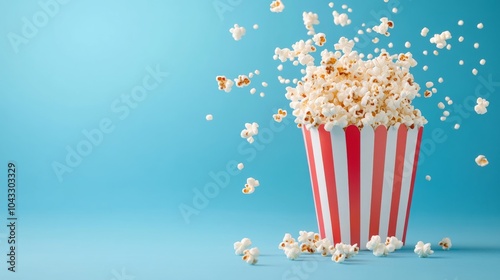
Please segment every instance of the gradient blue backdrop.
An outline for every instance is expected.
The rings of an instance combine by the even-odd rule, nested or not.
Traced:
[[[352,0],[346,3],[353,9],[351,25],[344,28],[334,26],[328,1],[286,1],[283,14],[269,12],[269,1],[162,1],[158,0],[138,1],[68,1],[16,52],[9,39],[11,33],[22,34],[24,16],[30,20],[42,10],[38,1],[1,1],[0,6],[0,130],[0,183],[0,225],[7,223],[6,165],[10,160],[18,164],[18,273],[7,272],[7,227],[0,227],[0,279],[117,279],[324,279],[331,277],[402,279],[495,279],[500,259],[499,152],[499,134],[495,125],[500,116],[499,99],[500,79],[497,30],[500,26],[499,5],[493,1],[390,1],[399,8],[398,14],[389,13],[388,5],[382,1]],[[329,49],[339,36],[353,37],[363,21],[372,27],[382,15],[391,17],[397,25],[389,38],[381,38],[378,48],[394,42],[393,52],[405,52],[404,43],[408,40],[419,64],[413,72],[422,87],[428,79],[434,81],[439,92],[430,99],[414,101],[429,121],[424,134],[425,147],[417,176],[406,249],[386,258],[376,258],[364,252],[344,265],[336,265],[326,258],[307,256],[296,262],[289,262],[276,247],[284,233],[317,229],[302,135],[290,118],[251,146],[238,136],[245,122],[259,122],[262,131],[271,127],[271,116],[277,108],[287,108],[283,88],[276,76],[299,77],[299,72],[288,63],[282,73],[276,70],[277,62],[272,60],[275,47],[290,47],[293,42],[307,38],[301,17],[302,11],[318,12],[321,23],[315,30],[327,33]],[[115,129],[106,135],[78,165],[59,179],[53,168],[54,162],[64,163],[68,146],[73,149],[86,139],[82,131],[98,129],[101,121],[108,119]],[[125,116],[112,109],[112,105],[139,85],[148,74],[148,66],[170,74]],[[215,75],[236,76],[256,69],[263,73],[252,81],[266,96],[250,95],[247,89],[235,89],[230,93],[217,91]],[[227,163],[244,162],[246,166],[242,173],[226,178],[227,185],[197,208],[193,201],[206,185],[215,182],[211,173],[227,172]],[[248,236],[263,252],[258,266],[250,267],[233,254],[232,242]],[[439,56],[421,54],[424,49],[433,51],[432,45],[418,34],[425,25],[431,30],[429,35],[449,29],[453,35],[451,51],[440,50]],[[446,95],[465,107],[466,117],[450,110],[455,119],[442,123],[437,105]],[[432,242],[437,253],[429,259],[419,259],[410,251],[418,240]],[[471,108],[476,89],[491,102],[487,115],[477,116]],[[240,194],[246,178],[251,176],[260,180],[261,185],[251,197]],[[235,22],[248,28],[242,41],[234,42],[228,30]],[[435,245],[444,235],[452,238],[455,247],[449,252],[443,252]],[[358,51],[373,52],[372,34],[361,36]],[[485,168],[477,167],[473,158],[484,153],[491,163]],[[195,214],[183,217],[180,208],[193,207]],[[433,132],[445,134],[443,141],[432,140]],[[204,121],[207,113],[215,115],[212,122]],[[479,76],[470,74],[473,67],[479,68]],[[484,30],[476,29],[477,22],[484,22]],[[255,22],[261,26],[257,31],[250,28]],[[452,128],[456,122],[461,123],[460,131]],[[478,65],[481,58],[488,60],[485,66]],[[473,49],[473,42],[480,42],[480,49]],[[270,84],[266,89],[260,86],[262,80]],[[445,83],[437,84],[437,78],[443,76]],[[458,19],[466,21],[463,27],[457,25]],[[426,174],[432,175],[432,182],[425,181]],[[458,43],[458,36],[465,36],[464,43]],[[422,71],[422,65],[430,65],[427,72]],[[457,65],[460,59],[466,60],[464,66]]]

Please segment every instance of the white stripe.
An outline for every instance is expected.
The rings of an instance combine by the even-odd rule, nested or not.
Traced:
[[[372,185],[374,146],[374,131],[372,127],[364,127],[361,131],[361,153],[360,180],[361,184],[360,189],[360,244],[359,245],[361,249],[365,249],[366,244],[369,240],[370,210],[371,210]]]
[[[323,216],[323,224],[325,231],[326,238],[333,241],[333,236],[332,227],[329,208],[327,188],[323,162],[321,146],[318,129],[315,128],[310,130],[311,132],[311,137],[313,148],[314,159],[316,168],[316,175],[318,186],[321,205],[321,209]]]
[[[320,221],[319,219],[318,210],[316,206],[317,204],[316,198],[313,181],[313,176],[315,176],[317,175],[312,173],[312,169],[310,163],[310,156],[308,148],[308,142],[306,136],[307,131],[303,131],[303,135],[305,146],[307,160],[309,168],[310,179],[311,181],[311,187],[313,194],[314,210],[315,208],[316,217],[318,225],[318,231],[319,229]],[[312,139],[311,142],[311,147],[313,147],[312,144]]]
[[[379,235],[383,241],[387,237],[389,225],[391,203],[392,199],[394,177],[395,165],[395,157],[396,153],[398,132],[399,126],[392,126],[388,128],[388,131],[386,149],[384,172],[382,195],[380,218],[379,231]]]
[[[409,196],[411,184],[411,178],[413,174],[413,166],[416,146],[418,135],[418,128],[408,130],[407,140],[406,145],[404,167],[403,171],[401,192],[396,231],[396,237],[400,240],[403,238],[404,226],[406,220],[406,216],[409,199]]]
[[[340,227],[342,243],[350,244],[350,220],[348,179],[346,141],[344,129],[337,126],[331,130],[332,147],[334,158],[334,164],[337,194]]]

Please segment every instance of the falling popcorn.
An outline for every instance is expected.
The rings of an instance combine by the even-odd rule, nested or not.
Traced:
[[[260,186],[260,185],[259,181],[251,177],[247,178],[247,181],[244,188],[242,190],[243,193],[246,194],[252,194],[255,190],[256,187]]]
[[[245,250],[247,250],[247,248],[251,246],[252,243],[250,239],[248,238],[244,238],[240,241],[235,242],[233,246],[235,251],[235,254],[238,255],[243,255]]]
[[[237,168],[239,169],[237,170],[241,170],[240,171],[244,169],[244,164],[242,163],[238,163]]]
[[[432,179],[430,175],[426,175],[425,178],[427,181],[431,181],[431,179]]]
[[[217,76],[216,79],[218,83],[219,89],[219,90],[223,90],[226,92],[230,92],[234,83],[232,80],[228,79],[224,76]]]
[[[436,47],[440,49],[441,49],[445,48],[447,44],[446,40],[453,38],[450,32],[451,31],[445,31],[440,34],[435,34],[430,40],[431,43],[436,44]]]
[[[250,144],[254,142],[254,140],[253,136],[254,136],[258,134],[258,128],[259,126],[256,122],[252,123],[253,124],[247,123],[245,125],[245,129],[242,130],[240,134],[241,137],[247,139],[247,140]]]
[[[319,46],[323,46],[326,42],[326,35],[323,33],[318,33],[313,36],[313,40],[315,44],[315,45]]]
[[[451,239],[447,237],[443,238],[439,243],[439,246],[441,246],[443,250],[449,250],[452,246]]]
[[[310,12],[303,12],[303,21],[304,25],[308,31],[307,35],[313,35],[315,34],[314,25],[318,25],[320,23],[318,19],[318,15],[316,13]]]
[[[474,109],[476,113],[482,115],[487,113],[487,108],[489,105],[489,101],[486,101],[488,100],[482,98],[478,98],[476,102],[477,102],[477,105],[475,105]]]
[[[414,252],[421,258],[425,258],[433,254],[434,252],[435,251],[431,250],[431,244],[429,243],[424,244],[422,241],[418,241],[418,242],[415,246]]]
[[[421,31],[421,33],[420,33],[422,37],[426,37],[428,35],[429,29],[426,27],[424,27]]]
[[[480,155],[476,157],[475,161],[478,166],[483,167],[489,164],[488,160],[487,159],[484,155]]]
[[[213,119],[213,115],[209,114],[206,115],[206,120],[208,121],[212,121]]]
[[[287,111],[282,109],[279,109],[277,114],[275,114],[273,115],[273,119],[277,122],[281,122],[287,115]]]
[[[334,19],[334,23],[335,25],[339,25],[343,27],[351,24],[351,21],[346,13],[339,14],[337,11],[333,11],[332,16],[333,14]]]
[[[270,5],[270,11],[275,13],[279,13],[283,11],[285,7],[281,0],[277,0],[275,1],[273,1]]]
[[[240,88],[243,87],[250,85],[251,81],[249,77],[245,75],[239,75],[237,79],[234,79],[234,81],[236,84],[236,86]]]
[[[260,254],[259,248],[255,247],[248,250],[245,250],[243,255],[242,260],[252,265],[256,264],[258,262],[258,258]]]
[[[389,36],[390,36],[390,32],[389,34],[388,29],[392,29],[394,27],[394,23],[387,18],[388,17],[384,17],[380,19],[381,23],[377,26],[375,26],[371,29],[374,31],[382,35]]]
[[[241,40],[241,38],[245,35],[246,31],[247,30],[243,27],[240,27],[238,24],[234,24],[234,27],[229,29],[229,31],[232,35],[233,39],[237,41]]]

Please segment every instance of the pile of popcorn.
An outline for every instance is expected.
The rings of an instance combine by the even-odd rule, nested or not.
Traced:
[[[298,59],[299,63],[306,64],[305,75],[296,87],[287,87],[286,97],[290,102],[298,127],[304,126],[308,128],[325,125],[325,129],[329,131],[335,126],[345,127],[349,125],[355,125],[359,127],[369,126],[376,127],[380,125],[391,126],[398,124],[404,124],[410,128],[423,126],[427,121],[418,109],[414,109],[411,103],[413,99],[419,95],[420,86],[415,82],[413,76],[410,72],[410,68],[418,65],[411,53],[392,55],[386,52],[381,52],[378,57],[366,60],[357,52],[352,50],[355,42],[342,37],[335,46],[335,52],[324,50],[321,54],[321,60],[320,65],[314,65],[314,58],[308,53],[316,51],[310,40],[297,42],[293,47],[293,51],[286,49],[276,49],[274,57],[282,61]]]

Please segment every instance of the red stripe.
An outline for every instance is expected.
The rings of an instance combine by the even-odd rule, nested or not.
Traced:
[[[349,194],[350,225],[351,236],[350,243],[353,244],[360,244],[360,172],[360,158],[361,160],[360,151],[360,129],[356,126],[352,125],[346,128],[346,139],[347,155]]]
[[[308,159],[311,178],[313,191],[313,194],[317,217],[319,230],[320,235],[324,238],[325,234],[324,224],[320,198],[319,195],[319,191],[318,186],[316,169],[313,151],[313,147],[311,138],[310,131],[303,127],[303,133],[306,146],[307,156]]]
[[[387,236],[391,237],[396,235],[396,230],[398,214],[401,192],[402,183],[404,167],[405,159],[405,153],[408,130],[407,125],[400,125],[398,132],[395,162],[395,166],[392,195],[390,213],[388,232]]]
[[[387,134],[388,132],[386,127],[381,125],[375,129],[374,153],[373,166],[372,189],[372,193],[370,214],[370,218],[369,239],[374,235],[379,235],[380,216],[381,208],[382,194],[384,174]]]
[[[404,228],[402,239],[403,243],[405,243],[406,236],[409,217],[413,193],[415,180],[416,176],[416,172],[418,164],[418,160],[420,149],[421,141],[423,133],[423,127],[420,127],[418,132],[417,141],[415,152],[415,156],[414,160],[413,167],[411,182],[409,197]]]
[[[332,230],[333,236],[332,243],[341,243],[341,234],[339,217],[338,202],[336,186],[336,181],[334,169],[334,157],[332,147],[331,136],[331,132],[325,131],[323,125],[318,128],[319,132],[322,154],[324,170],[325,177],[329,204],[330,216],[332,228],[327,230]],[[322,238],[326,238],[323,235]]]

